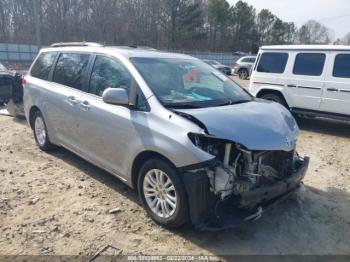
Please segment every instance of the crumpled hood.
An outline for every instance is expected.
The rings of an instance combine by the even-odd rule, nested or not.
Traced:
[[[209,134],[216,137],[240,143],[250,150],[281,150],[288,151],[293,150],[299,131],[297,124],[290,112],[282,106],[276,103],[259,99],[256,99],[255,101],[232,105],[195,109],[177,109],[177,111],[193,116],[205,125]]]

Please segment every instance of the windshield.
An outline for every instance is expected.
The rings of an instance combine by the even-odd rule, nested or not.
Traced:
[[[135,57],[130,59],[146,82],[163,105],[167,107],[173,107],[184,108],[217,106],[251,101],[252,97],[237,84],[216,70],[201,61],[193,59],[159,58],[147,58]]]
[[[4,65],[0,63],[0,71],[7,71],[7,69]]]

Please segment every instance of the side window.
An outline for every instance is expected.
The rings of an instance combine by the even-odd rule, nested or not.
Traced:
[[[132,81],[132,77],[128,71],[121,64],[115,60],[107,57],[101,56],[97,56],[93,67],[90,79],[89,92],[90,93],[98,96],[102,96],[103,91],[108,88],[123,88],[129,91]]]
[[[270,52],[263,52],[261,56],[257,69],[258,72],[271,73],[283,73],[285,69],[288,58],[288,53]]]
[[[45,80],[47,80],[56,57],[57,53],[55,52],[52,52],[48,53],[42,53],[38,58],[32,68],[30,74],[32,75],[31,76]]]
[[[58,60],[55,68],[53,77],[53,81],[73,88],[81,90],[83,87],[83,81],[84,73],[87,67],[89,61],[90,55],[88,54],[63,53],[62,53]]]
[[[255,62],[255,58],[248,58],[248,62],[250,63],[254,63]]]
[[[335,58],[333,72],[333,76],[336,77],[346,78],[350,78],[350,54],[337,54]]]
[[[293,70],[293,74],[298,75],[319,76],[322,74],[326,56],[322,53],[298,53],[296,57],[294,66]]]

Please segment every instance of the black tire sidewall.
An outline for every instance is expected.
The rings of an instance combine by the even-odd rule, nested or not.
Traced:
[[[239,78],[244,80],[248,78],[248,70],[244,69],[240,69],[238,73],[239,77]],[[243,76],[240,74],[243,73],[244,71],[246,74],[247,75]]]
[[[273,94],[266,94],[262,96],[261,97],[261,98],[267,100],[275,102],[280,104],[284,106],[285,106],[285,104],[283,100],[277,95]]]
[[[154,158],[145,162],[142,166],[139,173],[138,180],[138,191],[140,200],[149,216],[157,223],[168,228],[173,228],[178,227],[188,222],[188,203],[187,196],[183,182],[179,176],[176,169],[170,164],[166,161],[162,159],[158,158]],[[175,211],[173,215],[169,218],[162,218],[153,213],[153,212],[149,207],[145,199],[143,189],[143,181],[146,174],[150,169],[159,169],[166,173],[172,181],[176,191],[177,201],[177,206]]]

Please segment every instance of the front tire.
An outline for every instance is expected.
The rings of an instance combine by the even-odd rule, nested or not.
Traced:
[[[268,93],[263,95],[260,98],[271,101],[278,103],[282,105],[287,108],[287,106],[282,97],[276,94]]]
[[[145,162],[140,169],[138,180],[138,190],[140,199],[149,216],[157,223],[168,228],[173,228],[178,227],[188,222],[189,217],[188,212],[189,212],[188,208],[187,195],[182,181],[178,175],[177,170],[166,161],[159,158],[154,158]]]
[[[33,131],[35,140],[40,149],[44,151],[48,151],[54,148],[54,145],[50,142],[45,121],[40,111],[36,111],[34,114],[33,119]]]

